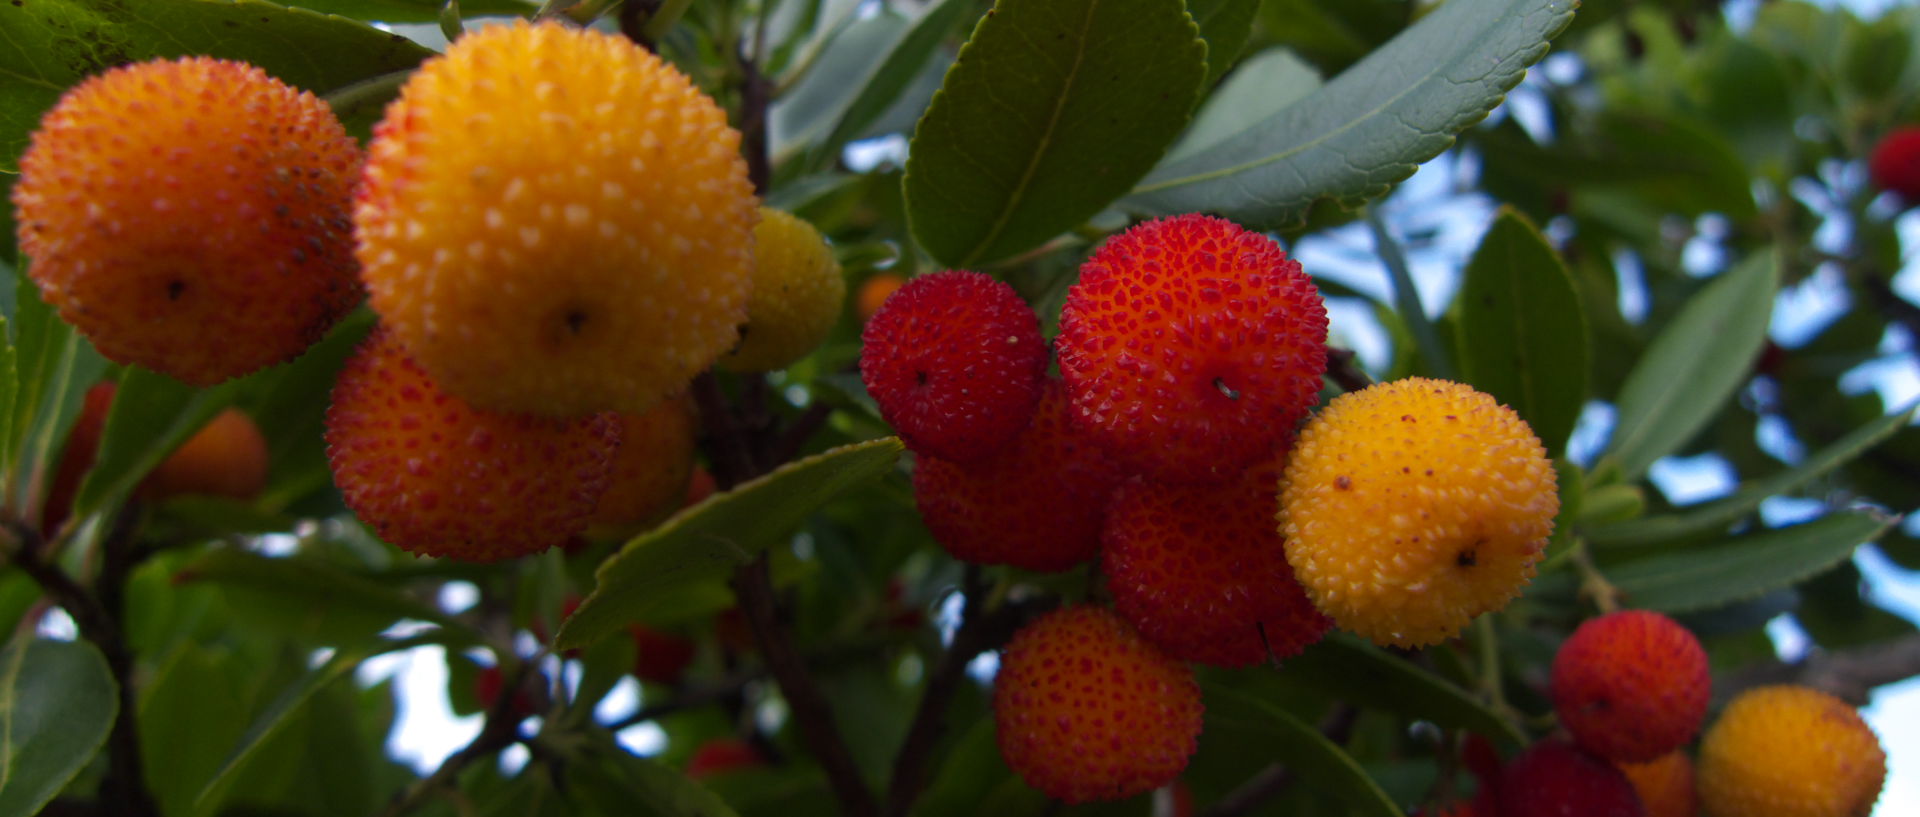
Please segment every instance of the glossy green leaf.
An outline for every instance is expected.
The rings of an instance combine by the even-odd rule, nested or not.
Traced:
[[[1350,207],[1380,195],[1452,144],[1457,133],[1484,118],[1522,77],[1526,68],[1546,54],[1548,41],[1570,23],[1576,3],[1571,0],[1451,0],[1316,92],[1205,152],[1160,165],[1121,204],[1150,213],[1216,212],[1252,227],[1271,228],[1302,223],[1314,202],[1328,197]]]
[[[0,652],[0,817],[28,817],[37,813],[94,757],[106,740],[119,712],[118,688],[104,658],[88,641],[65,642],[39,639],[16,639]]]
[[[836,123],[816,150],[816,155],[830,164],[844,146],[873,124],[905,90],[928,64],[942,41],[975,6],[976,0],[943,0],[928,9],[906,29],[886,55],[858,85],[860,91],[851,97]],[[844,88],[833,89],[843,98],[847,93]]]
[[[1210,86],[1235,65],[1252,33],[1253,23],[1261,4],[1260,0],[1187,0],[1187,8],[1207,46],[1207,70],[1205,84]]]
[[[232,548],[217,548],[181,569],[175,582],[210,582],[222,587],[233,602],[253,611],[255,622],[296,629],[290,635],[322,633],[324,641],[347,636],[371,637],[402,618],[430,622],[443,628],[435,638],[442,643],[479,643],[482,639],[465,624],[427,602],[407,595],[401,589],[349,574],[314,558],[271,558]]]
[[[1313,789],[1337,798],[1345,805],[1347,814],[1377,817],[1403,817],[1403,813],[1387,794],[1347,752],[1316,729],[1281,708],[1233,689],[1213,687],[1206,690],[1207,731],[1255,732],[1269,739],[1258,742],[1260,748],[1269,751],[1300,779],[1312,781]]]
[[[820,507],[846,490],[891,471],[904,448],[897,438],[889,437],[841,447],[791,463],[686,510],[627,543],[596,570],[596,587],[562,626],[555,640],[559,649],[584,647],[645,615],[655,606],[673,598],[669,591],[726,576],[734,568],[746,564]]]
[[[1720,530],[1757,509],[1765,498],[1786,494],[1823,476],[1861,456],[1876,445],[1908,425],[1920,404],[1900,412],[1886,415],[1859,427],[1834,443],[1807,457],[1795,467],[1748,483],[1726,498],[1674,513],[1597,526],[1582,533],[1590,544],[1600,547],[1645,545],[1707,535]]]
[[[903,183],[912,234],[943,265],[970,268],[998,261],[1035,247],[1098,213],[1140,179],[1164,153],[1187,121],[1201,90],[1206,48],[1180,0],[1001,0],[975,30],[915,131]]]
[[[0,85],[0,172],[17,171],[17,161],[41,116],[71,84],[113,66],[154,58],[197,54],[246,61],[295,86],[320,94],[371,77],[414,66],[433,53],[404,38],[353,20],[254,0],[24,0],[0,6],[0,74],[9,79]]]
[[[1586,401],[1589,360],[1587,325],[1575,285],[1564,262],[1531,221],[1517,211],[1503,208],[1470,260],[1455,301],[1459,326],[1460,372],[1467,382],[1514,409],[1544,443],[1550,456],[1559,456]]]
[[[1472,693],[1431,672],[1348,635],[1333,634],[1298,655],[1283,662],[1282,671],[1289,680],[1307,684],[1333,697],[1366,706],[1383,708],[1410,718],[1427,720],[1444,727],[1467,729],[1517,749],[1528,742],[1524,734],[1479,701]]]
[[[398,23],[434,22],[440,19],[446,0],[299,0],[288,5],[321,13],[359,20]],[[462,16],[493,15],[509,15],[524,16],[532,14],[540,4],[511,0],[458,0],[457,13]]]
[[[1201,152],[1268,117],[1318,89],[1322,83],[1320,72],[1287,49],[1268,49],[1247,59],[1204,101],[1187,130],[1167,155],[1166,161],[1172,161]]]
[[[609,815],[632,813],[634,804],[645,804],[648,813],[662,817],[736,817],[736,813],[730,806],[704,787],[655,759],[637,756],[603,738],[588,745],[586,755],[567,768],[570,779],[580,797]]]
[[[75,497],[74,518],[84,517],[103,507],[125,499],[146,474],[215,415],[231,403],[238,381],[231,380],[217,386],[201,389],[139,367],[128,367],[122,374],[101,435],[97,458]]]
[[[1674,451],[1714,418],[1751,375],[1753,363],[1764,344],[1780,273],[1775,252],[1762,250],[1725,272],[1692,297],[1653,341],[1622,384],[1618,398],[1616,422],[1606,455],[1617,463],[1628,481],[1639,478],[1653,462]]]
[[[1873,540],[1899,521],[1874,511],[1837,511],[1803,524],[1735,537],[1725,541],[1605,567],[1604,573],[1631,606],[1671,613],[1706,609],[1748,598],[1810,578],[1849,556],[1858,545]]]
[[[406,639],[385,641],[339,650],[323,663],[306,671],[295,683],[285,689],[251,721],[246,731],[212,778],[201,788],[194,801],[196,808],[206,808],[221,801],[228,790],[238,782],[235,772],[276,734],[288,725],[290,717],[327,685],[349,674],[367,659],[382,654],[438,643],[438,636],[429,634]]]
[[[14,438],[9,430],[19,392],[19,377],[17,351],[11,340],[10,328],[4,318],[0,318],[0,473],[12,462]],[[4,264],[0,262],[0,273],[11,274]]]

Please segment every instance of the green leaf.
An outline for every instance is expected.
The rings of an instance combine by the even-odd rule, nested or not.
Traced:
[[[24,273],[18,277],[16,294],[15,339],[19,381],[11,421],[12,501],[23,502],[35,476],[50,466],[79,410],[82,394],[98,379],[106,363],[89,344],[40,299],[37,285]]]
[[[17,351],[10,339],[9,328],[5,319],[0,317],[0,473],[12,463],[14,438],[9,429],[19,392],[19,377]],[[0,271],[9,272],[0,263]]]
[[[1721,542],[1606,567],[1602,571],[1632,606],[1670,613],[1706,609],[1760,595],[1816,575],[1850,555],[1858,545],[1872,540],[1899,522],[1877,511],[1836,511],[1811,522],[1732,538]]]
[[[1346,806],[1346,814],[1382,817],[1403,817],[1403,812],[1354,759],[1315,728],[1282,709],[1267,702],[1229,688],[1209,687],[1207,691],[1206,719],[1208,732],[1254,732],[1271,739],[1261,741],[1259,746],[1287,765],[1299,779],[1312,781],[1313,788],[1337,798]]]
[[[78,519],[126,498],[145,475],[232,401],[237,381],[232,380],[204,390],[139,367],[128,367],[122,374],[103,429],[97,457],[76,495],[73,516]]]
[[[353,575],[309,557],[271,558],[232,548],[215,548],[180,570],[175,582],[210,582],[223,587],[230,601],[248,610],[253,623],[266,623],[297,634],[318,633],[322,642],[355,641],[372,637],[402,618],[430,622],[443,628],[435,638],[442,643],[481,643],[481,637],[468,626],[434,606],[394,588]]]
[[[1323,82],[1318,71],[1289,50],[1276,48],[1263,51],[1246,60],[1206,99],[1183,136],[1168,153],[1165,161],[1174,161],[1203,151],[1281,110],[1319,88]]]
[[[1586,399],[1589,362],[1587,326],[1575,285],[1564,262],[1531,221],[1517,211],[1503,207],[1470,260],[1456,299],[1460,346],[1460,370],[1467,382],[1513,408],[1541,439],[1551,456],[1558,456],[1571,433]]]
[[[394,23],[418,23],[439,21],[446,0],[299,0],[288,5],[320,13],[360,20]],[[495,15],[527,16],[534,12],[539,4],[510,0],[460,0],[456,12],[462,16]]]
[[[104,658],[90,643],[43,640],[16,640],[0,652],[0,817],[28,817],[38,813],[94,756],[106,741],[121,706],[117,686]]]
[[[1484,118],[1522,78],[1525,68],[1545,55],[1548,41],[1571,21],[1576,3],[1569,0],[1450,0],[1316,92],[1207,151],[1158,166],[1121,205],[1151,213],[1215,212],[1258,229],[1301,224],[1315,201],[1331,197],[1350,208],[1379,195],[1452,144],[1457,133]]]
[[[1206,48],[1180,0],[1001,0],[976,29],[914,132],[903,186],[913,238],[947,266],[968,268],[996,262],[1036,246],[1098,213],[1142,177],[1163,154],[1186,122],[1201,90]]]
[[[845,446],[787,464],[766,475],[716,495],[628,542],[596,570],[596,587],[562,626],[554,643],[559,650],[584,647],[639,618],[664,601],[672,601],[672,590],[727,576],[731,570],[752,560],[821,506],[849,488],[891,471],[904,448],[897,438],[889,437]]]
[[[1283,661],[1282,673],[1288,680],[1306,684],[1335,698],[1370,707],[1378,707],[1411,718],[1427,720],[1444,727],[1465,729],[1506,743],[1511,749],[1523,746],[1529,741],[1516,727],[1486,707],[1471,693],[1445,679],[1407,661],[1345,634],[1333,634],[1296,657]]]
[[[831,130],[815,152],[819,166],[831,165],[845,145],[862,133],[877,120],[926,67],[941,43],[965,15],[974,8],[975,0],[943,0],[920,15],[859,84],[859,92],[853,95]],[[846,95],[846,88],[832,89],[843,99]]]
[[[1234,65],[1244,49],[1252,33],[1253,23],[1261,4],[1260,0],[1188,0],[1187,5],[1189,13],[1197,25],[1201,37],[1207,45],[1207,72],[1204,85],[1211,87]]]
[[[1617,461],[1626,480],[1638,479],[1653,462],[1677,449],[1717,415],[1725,403],[1751,375],[1753,362],[1764,344],[1779,277],[1777,254],[1763,249],[1725,272],[1690,299],[1653,341],[1622,384],[1617,403],[1617,418],[1606,456]]]
[[[325,662],[307,671],[253,719],[239,743],[227,756],[220,768],[199,792],[194,801],[196,809],[209,807],[220,802],[227,790],[239,781],[233,773],[271,738],[287,725],[289,718],[323,688],[351,672],[367,659],[384,653],[400,651],[439,642],[439,636],[428,634],[411,638],[379,642],[354,648],[341,649]]]
[[[1587,542],[1598,547],[1632,546],[1674,541],[1716,532],[1752,512],[1768,497],[1786,494],[1854,460],[1879,443],[1907,426],[1920,403],[1901,412],[1885,415],[1857,428],[1839,440],[1808,457],[1796,467],[1747,483],[1729,497],[1676,513],[1596,526],[1584,532]]]
[[[290,84],[319,94],[374,76],[416,65],[433,53],[405,38],[350,19],[253,0],[27,0],[0,6],[0,58],[0,106],[0,172],[17,172],[18,160],[41,116],[70,85],[114,66],[155,58],[198,54],[249,62]]]
[[[631,814],[635,804],[645,804],[648,813],[662,817],[737,817],[737,813],[718,797],[683,774],[655,760],[636,756],[604,738],[588,745],[589,752],[580,761],[567,766],[570,781],[580,797],[599,807],[599,814]]]

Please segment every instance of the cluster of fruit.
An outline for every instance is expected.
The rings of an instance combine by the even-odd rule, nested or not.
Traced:
[[[916,502],[932,535],[957,559],[1053,572],[1096,558],[1113,606],[1079,605],[1044,616],[1017,634],[1004,655],[994,697],[1001,749],[1010,766],[1035,787],[1068,803],[1124,797],[1164,785],[1182,770],[1201,730],[1201,699],[1187,660],[1234,668],[1293,656],[1336,625],[1388,646],[1430,645],[1455,635],[1476,615],[1504,606],[1531,577],[1558,509],[1554,473],[1538,440],[1512,410],[1461,384],[1412,377],[1340,396],[1293,433],[1319,401],[1327,362],[1325,304],[1307,276],[1270,238],[1203,215],[1145,222],[1109,240],[1086,261],[1061,313],[1056,379],[1033,310],[1008,286],[976,272],[945,271],[909,280],[883,304],[864,329],[862,376],[884,415],[915,454]]]
[[[243,64],[199,57],[115,68],[75,87],[47,114],[24,156],[14,193],[20,245],[44,299],[108,358],[207,386],[297,357],[365,297],[380,323],[339,374],[326,422],[331,465],[347,504],[386,541],[418,553],[486,561],[530,554],[591,530],[615,536],[645,524],[683,495],[692,463],[693,418],[682,392],[695,375],[714,364],[748,372],[783,368],[819,344],[840,312],[845,283],[825,239],[803,220],[759,206],[726,114],[679,72],[625,38],[555,23],[514,23],[470,33],[416,71],[384,114],[364,155],[324,102]]]
[[[1562,735],[1542,740],[1502,766],[1485,741],[1470,740],[1465,760],[1481,782],[1477,796],[1440,811],[1449,817],[1497,817],[1550,814],[1601,817],[1693,817],[1703,811],[1715,817],[1863,817],[1871,812],[1884,779],[1885,759],[1876,737],[1850,705],[1816,689],[1787,685],[1752,688],[1732,698],[1700,743],[1698,765],[1687,750],[1707,718],[1712,685],[1706,653],[1696,638],[1676,621],[1655,612],[1634,610],[1612,613],[1584,622],[1556,653],[1551,671],[1551,694]]]

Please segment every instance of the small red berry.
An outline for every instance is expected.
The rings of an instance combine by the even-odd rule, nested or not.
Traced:
[[[686,771],[688,777],[697,780],[721,774],[765,765],[765,760],[751,744],[737,738],[717,738],[706,742],[697,748],[689,761]]]
[[[1035,314],[1010,286],[978,272],[944,271],[913,278],[894,292],[868,322],[862,334],[861,376],[884,417],[913,451],[957,462],[980,460],[1010,442],[1032,418],[1048,359]]]
[[[474,678],[474,689],[475,697],[483,710],[490,711],[502,693],[504,685],[504,678],[499,666],[488,666],[480,669]],[[533,697],[523,683],[514,693],[506,714],[515,721],[523,720],[536,712],[537,708]]]
[[[1645,809],[1635,789],[1623,773],[1607,762],[1563,741],[1551,740],[1537,743],[1508,764],[1501,775],[1496,796],[1497,814],[1530,817],[1645,817]]]
[[[1077,413],[1114,452],[1165,482],[1222,482],[1270,453],[1317,401],[1326,364],[1327,317],[1322,297],[1299,266],[1272,239],[1224,220],[1195,214],[1146,222],[1112,238],[1086,261],[1063,309],[1058,347],[1061,368]]]
[[[1869,164],[1870,174],[1875,184],[1883,189],[1897,193],[1910,203],[1920,203],[1920,126],[1904,126],[1889,132],[1876,146],[1872,153]]]
[[[1562,645],[1552,665],[1551,689],[1560,722],[1583,748],[1615,762],[1648,762],[1683,746],[1697,734],[1704,720],[1712,689],[1707,654],[1693,634],[1666,616],[1645,610],[1628,610],[1588,620]]]
[[[1148,639],[1179,659],[1230,667],[1290,657],[1322,638],[1332,622],[1311,604],[1286,561],[1285,543],[1272,521],[1277,508],[1278,462],[1254,467],[1230,486],[1170,485],[1135,478],[1122,486],[1110,502],[1102,538],[1102,565],[1116,609]]]
[[[633,675],[640,680],[670,685],[678,683],[693,660],[696,646],[693,641],[683,636],[654,629],[640,625],[632,625],[630,630],[636,649]]]
[[[1049,380],[1031,424],[1008,447],[981,461],[963,464],[931,456],[920,456],[914,470],[915,501],[930,532],[956,559],[979,564],[1007,564],[1041,572],[1065,570],[1097,554],[1104,510],[1122,475],[1114,461],[1071,418],[1066,392],[1058,380]]]

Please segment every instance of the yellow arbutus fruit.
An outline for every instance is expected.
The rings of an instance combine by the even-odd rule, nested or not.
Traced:
[[[1710,817],[1865,817],[1873,811],[1886,775],[1885,754],[1876,736],[1851,705],[1829,694],[1804,686],[1778,685],[1753,688],[1734,696],[1700,742],[1697,782],[1702,807]]]
[[[753,291],[748,305],[748,318],[738,347],[720,362],[729,369],[740,371],[773,371],[791,365],[820,345],[837,319],[847,292],[842,272],[823,236],[809,223],[783,211],[761,207],[759,224],[754,229]]]
[[[1536,435],[1510,408],[1463,384],[1409,377],[1337,397],[1303,428],[1280,483],[1280,523],[1289,562],[1312,601],[1340,626],[1380,644],[1408,647],[1437,643],[1458,633],[1474,616],[1504,607],[1533,576],[1559,507],[1554,472]]]
[[[466,35],[412,76],[375,131],[355,217],[364,280],[382,322],[446,391],[480,408],[567,417],[606,411],[644,412],[733,347],[746,317],[756,203],[734,131],[719,108],[676,70],[626,38],[554,23],[515,23]]]

